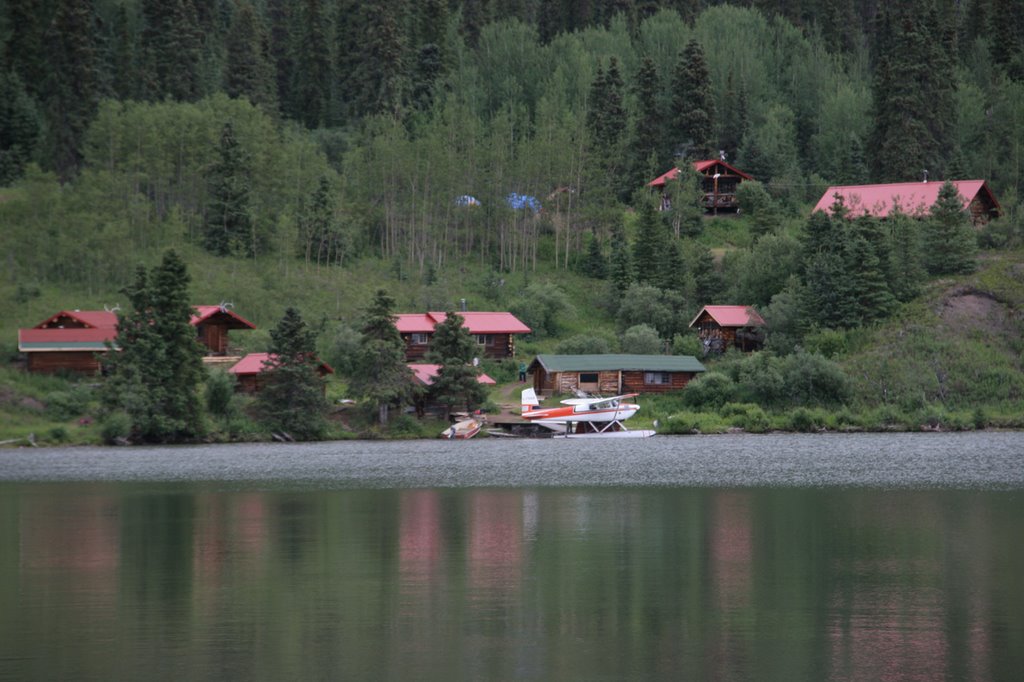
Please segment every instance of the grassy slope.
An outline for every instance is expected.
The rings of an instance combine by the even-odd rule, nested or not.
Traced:
[[[940,402],[950,409],[974,409],[980,405],[994,415],[1021,412],[1024,371],[1021,358],[1024,344],[1024,251],[983,255],[978,274],[933,282],[921,298],[879,326],[846,334],[847,351],[836,358],[852,376],[860,406],[884,403],[908,413]],[[550,270],[505,274],[502,287],[490,286],[491,270],[477,263],[463,263],[440,271],[436,282],[427,286],[415,270],[396,280],[394,269],[375,261],[363,261],[351,268],[318,272],[292,260],[273,259],[257,262],[214,258],[197,250],[183,249],[193,277],[192,292],[196,303],[232,302],[239,313],[256,323],[260,330],[231,337],[246,350],[263,350],[269,332],[288,305],[297,305],[309,322],[329,330],[333,320],[354,321],[377,287],[384,285],[396,298],[401,310],[443,309],[466,297],[470,309],[507,309],[530,282],[556,282],[568,293],[572,304],[558,336],[565,338],[579,332],[614,334],[614,323],[606,311],[607,289],[570,272]],[[95,403],[88,403],[90,379],[81,387],[58,378],[29,377],[14,369],[0,370],[0,441],[35,434],[40,441],[98,442],[99,434],[96,424],[79,425],[82,415],[64,419],[59,410],[42,410],[54,395],[86,402],[86,422],[95,411]],[[39,296],[24,302],[15,301],[16,283],[0,284],[0,300],[11,302],[0,322],[0,348],[6,358],[15,355],[17,327],[32,325],[63,308],[100,308],[125,301],[115,289],[88,292],[52,286],[41,287]],[[679,408],[671,399],[653,400],[645,413],[647,419],[664,418]],[[554,338],[520,342],[521,356],[552,350]],[[343,395],[345,386],[339,382],[328,391],[334,399]],[[406,425],[409,435],[419,435],[421,429]]]

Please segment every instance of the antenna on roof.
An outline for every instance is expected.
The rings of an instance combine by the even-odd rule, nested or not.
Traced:
[[[225,301],[222,301],[219,305],[220,311],[226,313],[229,309],[233,307],[233,303]]]
[[[720,161],[725,162],[726,160],[726,154],[725,150],[719,150],[719,153]]]
[[[926,183],[928,182],[928,171],[927,169],[923,169],[923,182]]]
[[[112,307],[105,305],[104,304],[104,308],[105,312],[111,313],[115,313],[119,311],[120,309],[120,304],[116,304]]]

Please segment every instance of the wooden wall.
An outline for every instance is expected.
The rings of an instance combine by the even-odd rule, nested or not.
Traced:
[[[638,370],[612,371],[596,372],[599,376],[598,389],[589,391],[608,396],[624,393],[660,393],[683,389],[696,374],[691,372],[671,372],[669,384],[648,384],[644,382],[645,372]],[[534,389],[539,395],[570,394],[580,386],[580,372],[544,372],[542,368],[534,372]]]
[[[28,371],[42,373],[55,373],[61,371],[67,371],[88,374],[94,374],[100,372],[100,363],[95,352],[91,351],[51,351],[47,352],[32,352],[26,353]]]

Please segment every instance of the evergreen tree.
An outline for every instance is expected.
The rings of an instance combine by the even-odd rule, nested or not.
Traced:
[[[226,37],[227,58],[225,64],[223,78],[224,90],[229,96],[246,98],[254,104],[259,105],[269,112],[277,110],[277,96],[270,51],[270,40],[262,19],[247,0],[240,0],[236,6],[230,29]]]
[[[421,111],[428,111],[433,104],[434,92],[435,85],[442,74],[443,67],[441,51],[437,44],[427,43],[419,48],[416,61],[415,77],[412,90],[412,101],[414,106]]]
[[[635,281],[642,284],[651,284],[658,286],[661,281],[670,277],[667,273],[670,248],[667,229],[650,201],[642,201],[638,209],[637,231],[633,249],[632,260],[636,275]]]
[[[694,282],[694,295],[695,301],[702,305],[712,304],[722,298],[724,287],[724,283],[721,275],[716,268],[713,254],[709,248],[695,241],[690,241],[687,247],[687,252],[690,256],[689,261],[689,270],[692,274]]]
[[[150,100],[161,100],[167,97],[180,101],[193,101],[201,96],[200,66],[202,58],[202,37],[193,0],[141,0],[143,24],[142,36],[144,71],[143,91]]]
[[[109,352],[102,357],[107,377],[103,387],[103,403],[108,410],[124,410],[130,418],[133,440],[154,443],[192,440],[203,433],[202,412],[198,389],[203,379],[202,348],[196,340],[195,329],[190,322],[193,312],[189,302],[188,286],[190,279],[184,261],[173,251],[169,251],[148,276],[142,266],[137,270],[134,284],[123,291],[130,301],[131,310],[118,316],[117,352]]]
[[[325,176],[321,176],[317,188],[301,211],[298,220],[301,240],[300,249],[305,258],[307,265],[314,261],[318,265],[342,264],[347,247],[347,236],[343,231],[336,214],[336,202],[329,179]]]
[[[350,82],[347,87],[355,115],[360,116],[383,114],[399,115],[408,87],[406,75],[407,63],[407,37],[403,31],[404,4],[379,0],[366,3],[361,3],[359,50],[348,77]]]
[[[611,254],[609,268],[609,277],[615,294],[621,297],[634,281],[634,270],[629,245],[621,225],[616,225],[613,231],[611,243]]]
[[[608,273],[608,264],[602,250],[600,240],[595,231],[592,231],[588,242],[587,251],[582,268],[583,274],[594,279],[603,279],[607,277]]]
[[[270,331],[271,341],[268,360],[263,367],[264,386],[257,396],[256,405],[260,420],[274,432],[283,431],[298,440],[320,439],[326,429],[326,404],[323,381],[319,374],[319,361],[316,355],[316,335],[306,324],[297,310],[289,307],[275,329]]]
[[[51,159],[58,174],[63,180],[76,174],[82,162],[81,147],[83,137],[97,108],[100,96],[100,57],[96,41],[98,22],[92,0],[67,0],[60,3],[47,36],[51,68],[45,86],[45,105],[51,142],[53,146]]]
[[[322,0],[303,0],[300,11],[300,34],[295,50],[295,68],[292,87],[294,109],[293,114],[309,128],[315,128],[323,126],[328,122],[330,95],[329,89],[332,78],[330,55],[327,29],[328,23]]]
[[[297,106],[293,99],[292,87],[294,75],[292,3],[288,0],[268,0],[266,10],[269,23],[269,50],[274,72],[276,98],[282,111],[291,113],[296,110]]]
[[[623,85],[617,61],[613,56],[606,72],[599,67],[591,88],[587,112],[588,146],[592,162],[589,167],[591,197],[597,205],[613,203],[620,190],[625,189],[622,179],[623,162],[621,145],[626,125],[626,115],[622,97]]]
[[[41,133],[41,121],[36,105],[25,89],[20,79],[13,71],[0,72],[0,186],[8,185],[21,176],[25,166],[34,156]]]
[[[992,0],[989,26],[991,33],[990,47],[993,61],[1005,69],[1010,77],[1019,80],[1024,78],[1024,8],[1019,0]]]
[[[0,65],[4,70],[9,69],[15,73],[30,95],[39,99],[50,68],[44,44],[44,34],[51,18],[48,10],[52,9],[49,3],[42,3],[37,0],[7,0],[5,4],[8,34],[5,48],[2,54],[3,60]]]
[[[444,321],[436,326],[431,341],[428,359],[441,365],[436,379],[428,391],[436,401],[445,405],[448,413],[457,406],[470,412],[479,407],[486,399],[486,389],[478,382],[479,371],[472,363],[477,347],[475,340],[464,325],[464,318],[453,312],[448,312]]]
[[[365,314],[361,332],[362,341],[349,386],[354,394],[371,401],[376,407],[380,424],[387,424],[390,405],[400,405],[409,400],[412,393],[412,374],[405,361],[405,346],[395,326],[394,315],[394,301],[382,288],[376,294]]]
[[[462,16],[461,31],[467,46],[471,48],[476,48],[478,44],[481,30],[490,21],[491,4],[490,0],[462,0]]]
[[[954,97],[956,80],[954,70],[955,42],[952,30],[940,21],[933,4],[920,2],[883,5],[876,24],[873,83],[874,111],[870,148],[873,152],[871,163],[873,179],[882,182],[918,179],[925,168],[940,178],[953,146],[952,132],[956,114]]]
[[[977,249],[977,241],[967,213],[963,207],[963,200],[952,182],[946,181],[940,190],[936,202],[931,208],[930,216],[925,223],[925,266],[931,275],[947,275],[973,272],[976,268],[975,258]]]
[[[218,161],[207,171],[207,182],[209,186],[209,197],[205,219],[205,246],[212,254],[223,256],[238,253],[256,254],[257,248],[252,217],[250,211],[250,170],[248,156],[236,140],[231,122],[224,124],[221,136]]]
[[[720,118],[719,149],[725,153],[727,159],[735,159],[748,127],[747,95],[746,88],[744,83],[735,84],[734,73],[730,70],[727,79],[723,110]]]
[[[692,39],[681,54],[673,81],[673,92],[672,109],[670,118],[673,143],[688,148],[688,157],[694,159],[708,158],[713,155],[715,143],[715,108],[708,69],[702,48],[696,40]]]
[[[849,275],[854,308],[853,314],[859,324],[886,318],[891,313],[896,301],[889,288],[887,279],[889,251],[877,220],[869,216],[865,216],[854,221],[850,238],[847,243],[846,260],[846,268]]]
[[[660,84],[655,62],[649,57],[645,57],[637,74],[634,92],[636,97],[638,110],[633,129],[632,142],[629,147],[629,153],[631,157],[631,179],[633,184],[637,185],[651,178],[656,171],[662,167],[668,155],[662,148],[665,135],[663,123],[664,116],[659,105]]]
[[[896,299],[901,302],[907,302],[919,295],[921,285],[926,275],[922,262],[922,247],[920,233],[920,221],[897,211],[892,211],[886,219],[886,225],[889,230],[889,240],[892,245],[892,250],[889,262],[889,287]]]
[[[116,8],[108,48],[108,60],[111,77],[111,87],[116,98],[123,100],[139,98],[139,81],[140,77],[138,49],[136,35],[131,26],[126,5],[120,3]]]

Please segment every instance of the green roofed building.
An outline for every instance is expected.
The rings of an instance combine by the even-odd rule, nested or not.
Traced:
[[[593,394],[618,395],[629,393],[655,393],[683,389],[697,374],[705,371],[705,367],[693,356],[640,355],[629,354],[559,355],[540,354],[529,365],[528,371],[532,374],[533,386],[538,395],[568,394],[578,390]]]

